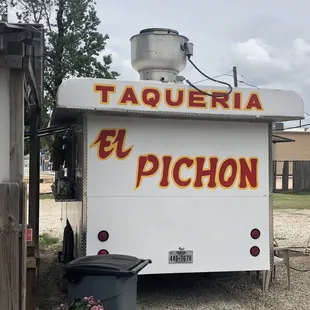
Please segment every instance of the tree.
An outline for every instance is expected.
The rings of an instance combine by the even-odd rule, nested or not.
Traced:
[[[18,9],[17,17],[20,21],[28,23],[28,22],[41,23],[45,25],[46,29],[45,35],[46,39],[46,46],[44,64],[45,68],[44,79],[44,91],[45,89],[43,127],[47,125],[49,119],[49,115],[56,101],[56,95],[58,88],[64,79],[71,77],[84,77],[114,79],[119,75],[116,71],[111,71],[112,55],[103,55],[100,60],[100,55],[104,52],[109,36],[100,34],[97,29],[100,23],[96,10],[96,2],[93,0],[10,0],[10,5]]]

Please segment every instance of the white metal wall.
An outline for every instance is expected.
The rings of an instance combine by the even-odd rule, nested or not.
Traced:
[[[96,147],[88,150],[87,185],[87,254],[95,254],[104,247],[111,253],[118,253],[153,259],[153,263],[141,273],[207,272],[218,271],[257,270],[269,269],[270,260],[269,237],[269,191],[268,168],[268,125],[259,123],[219,122],[164,119],[151,119],[104,116],[88,117],[88,146],[92,143],[102,128],[126,128],[128,132],[126,147],[134,145],[131,155],[126,159],[121,161],[112,156],[103,162],[98,159]],[[140,189],[134,191],[136,174],[137,156],[148,153],[156,153],[159,157],[165,154],[170,154],[175,158],[182,156],[217,156],[221,159],[228,157],[259,157],[259,187],[255,190],[241,190],[236,187],[229,189],[216,188],[214,191],[206,188],[199,190],[192,188],[181,189],[173,185],[164,189],[158,187],[159,173],[153,177],[144,179]],[[188,250],[193,250],[193,264],[168,265],[168,254],[169,250],[178,250],[181,245]],[[97,233],[104,229],[110,233],[110,239],[104,243],[98,242]],[[252,257],[248,251],[254,245],[260,246],[261,252],[258,257]],[[250,236],[250,231],[254,228],[260,229],[261,237],[255,242]],[[184,169],[183,178],[193,175],[193,169]]]

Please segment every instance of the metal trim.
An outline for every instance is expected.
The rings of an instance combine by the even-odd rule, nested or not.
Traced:
[[[88,122],[87,113],[83,113],[82,119],[83,127],[83,181],[82,214],[82,229],[81,234],[82,232],[81,241],[81,256],[86,256],[87,248],[87,176],[88,154],[88,135],[87,124]]]
[[[69,106],[57,106],[55,112],[62,110],[67,110],[79,112],[95,112],[101,114],[132,115],[138,117],[160,117],[177,118],[200,119],[215,120],[222,119],[226,121],[229,119],[236,120],[254,120],[260,122],[299,120],[304,119],[304,117],[298,116],[286,116],[276,115],[268,116],[246,115],[224,114],[210,114],[194,113],[190,112],[186,113],[185,112],[181,113],[170,111],[147,111],[121,110],[117,108],[105,108],[104,110],[100,110],[97,108],[88,108],[76,106],[75,107]],[[55,116],[56,119],[60,117]]]
[[[273,241],[274,237],[273,228],[273,140],[273,136],[272,123],[268,123],[268,147],[269,173],[269,224],[270,244],[270,269],[271,271],[274,265],[274,260],[273,247],[274,249]]]

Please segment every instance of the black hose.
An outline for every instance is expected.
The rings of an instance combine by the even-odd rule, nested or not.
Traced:
[[[300,269],[290,266],[289,265],[290,269],[291,269],[295,271],[302,272],[310,272],[310,269]],[[289,252],[291,249],[297,248],[301,248],[303,247],[298,247],[294,246],[296,247],[288,247]],[[274,237],[274,241],[276,245],[277,247],[278,245],[275,238]],[[295,252],[298,252],[296,251],[292,250]],[[284,264],[286,265],[285,262]]]
[[[291,269],[299,272],[310,272],[310,269],[298,269],[294,267],[290,266]]]
[[[228,86],[229,89],[228,92],[221,94],[211,94],[203,91],[196,86],[192,84],[189,80],[186,79],[186,82],[193,88],[203,94],[207,96],[214,97],[223,97],[227,96],[231,93],[233,89],[231,85],[229,83],[222,81],[220,81],[211,77],[210,77],[201,71],[194,63],[190,58],[190,54],[189,54],[187,42],[183,45],[185,53],[188,59],[188,60],[197,71],[206,78],[214,82]]]

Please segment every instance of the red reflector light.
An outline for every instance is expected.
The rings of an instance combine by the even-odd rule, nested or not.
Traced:
[[[98,234],[98,237],[99,241],[104,242],[108,240],[109,238],[109,233],[107,231],[103,230],[102,232],[101,230]]]
[[[261,233],[260,232],[258,229],[253,229],[251,232],[251,237],[254,239],[258,239],[259,238]]]
[[[260,254],[260,250],[257,246],[253,246],[250,250],[250,254],[255,257],[256,257]]]
[[[110,253],[107,251],[108,250],[103,249],[99,251],[98,254],[99,255],[106,255]]]

